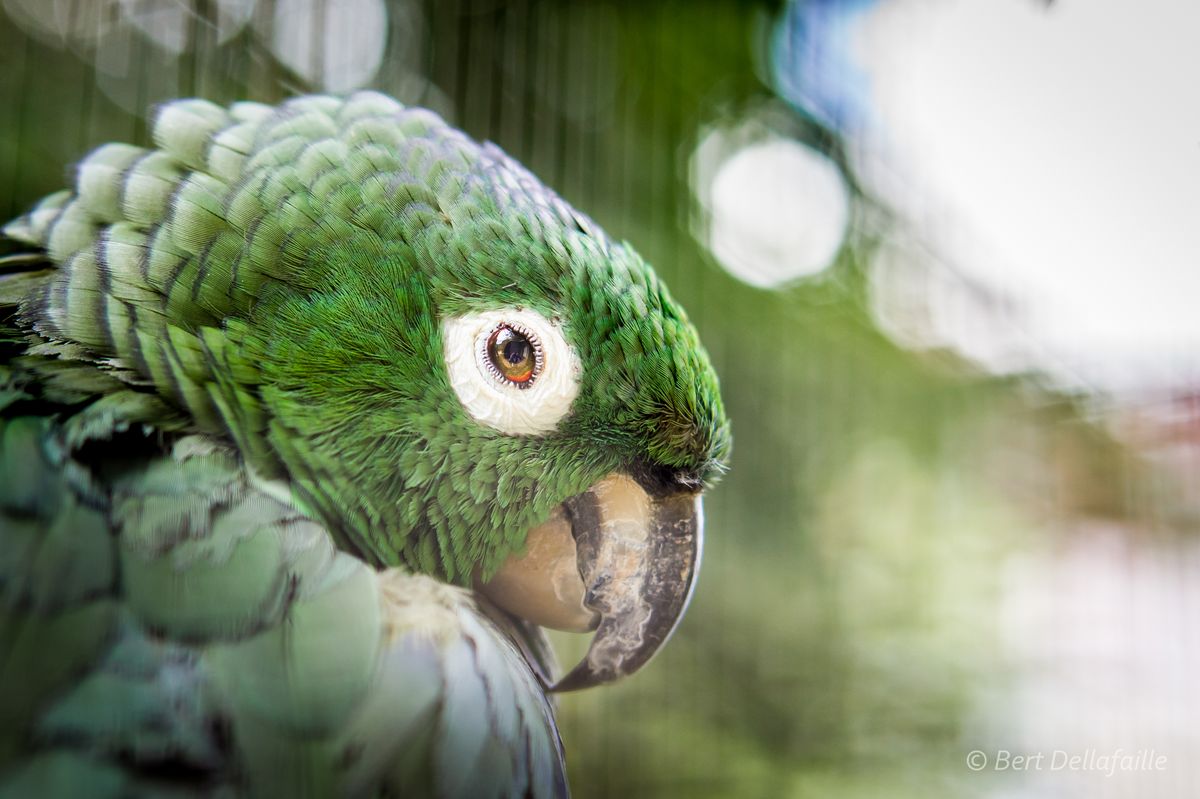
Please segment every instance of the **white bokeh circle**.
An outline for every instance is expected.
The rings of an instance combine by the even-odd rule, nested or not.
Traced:
[[[714,254],[730,273],[751,285],[767,288],[822,271],[832,263],[841,246],[849,220],[849,197],[843,176],[829,159],[798,141],[782,138],[772,138],[741,148],[718,167],[711,187],[711,214],[710,245]]]

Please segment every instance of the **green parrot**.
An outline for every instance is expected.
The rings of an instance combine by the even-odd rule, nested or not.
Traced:
[[[77,165],[72,189],[52,195],[5,228],[0,283],[0,796],[559,796],[568,792],[551,693],[605,683],[636,671],[663,644],[687,606],[703,539],[700,495],[725,468],[731,440],[714,370],[684,312],[630,246],[614,242],[494,145],[477,143],[430,112],[368,91],[348,97],[306,96],[277,105],[180,100],[156,109],[150,149],[109,143]],[[558,677],[543,627],[595,632],[584,660]]]

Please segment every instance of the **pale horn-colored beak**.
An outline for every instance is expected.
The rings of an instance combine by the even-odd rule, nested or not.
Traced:
[[[492,579],[477,588],[499,607],[537,624],[575,632],[597,630],[584,659],[551,688],[555,691],[574,690],[609,682],[636,671],[653,657],[670,636],[689,603],[700,561],[703,535],[702,503],[699,493],[679,492],[655,498],[632,478],[620,473],[607,476],[582,494],[566,501],[546,522],[528,532],[525,553],[509,559]]]

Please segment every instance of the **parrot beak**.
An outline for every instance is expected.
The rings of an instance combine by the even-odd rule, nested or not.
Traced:
[[[605,478],[583,494],[566,503],[573,517],[580,575],[587,588],[584,604],[599,614],[600,622],[584,660],[552,686],[554,691],[576,690],[612,681],[633,673],[650,660],[672,633],[690,601],[700,563],[703,535],[702,503],[699,493],[677,493],[655,499],[630,477],[617,474]]]
[[[552,691],[570,691],[610,682],[634,672],[649,661],[670,636],[689,603],[700,561],[703,532],[702,504],[698,492],[678,492],[654,497],[625,474],[610,474],[581,494],[566,501],[547,521],[528,532],[525,554],[510,558],[490,581],[478,587],[489,599],[510,612],[537,624],[575,632],[596,631],[584,660],[553,686]]]

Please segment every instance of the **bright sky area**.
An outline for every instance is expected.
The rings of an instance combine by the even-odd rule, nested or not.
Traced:
[[[1200,345],[1200,93],[1200,3],[1183,0],[1059,0],[1049,7],[1032,0],[947,0],[943,2],[885,2],[865,17],[856,37],[855,58],[868,72],[877,141],[908,178],[906,189],[892,198],[938,239],[938,226],[954,230],[945,240],[954,267],[1015,297],[1023,306],[1028,334],[1058,357],[1103,382],[1123,382],[1128,376],[1196,364]]]

